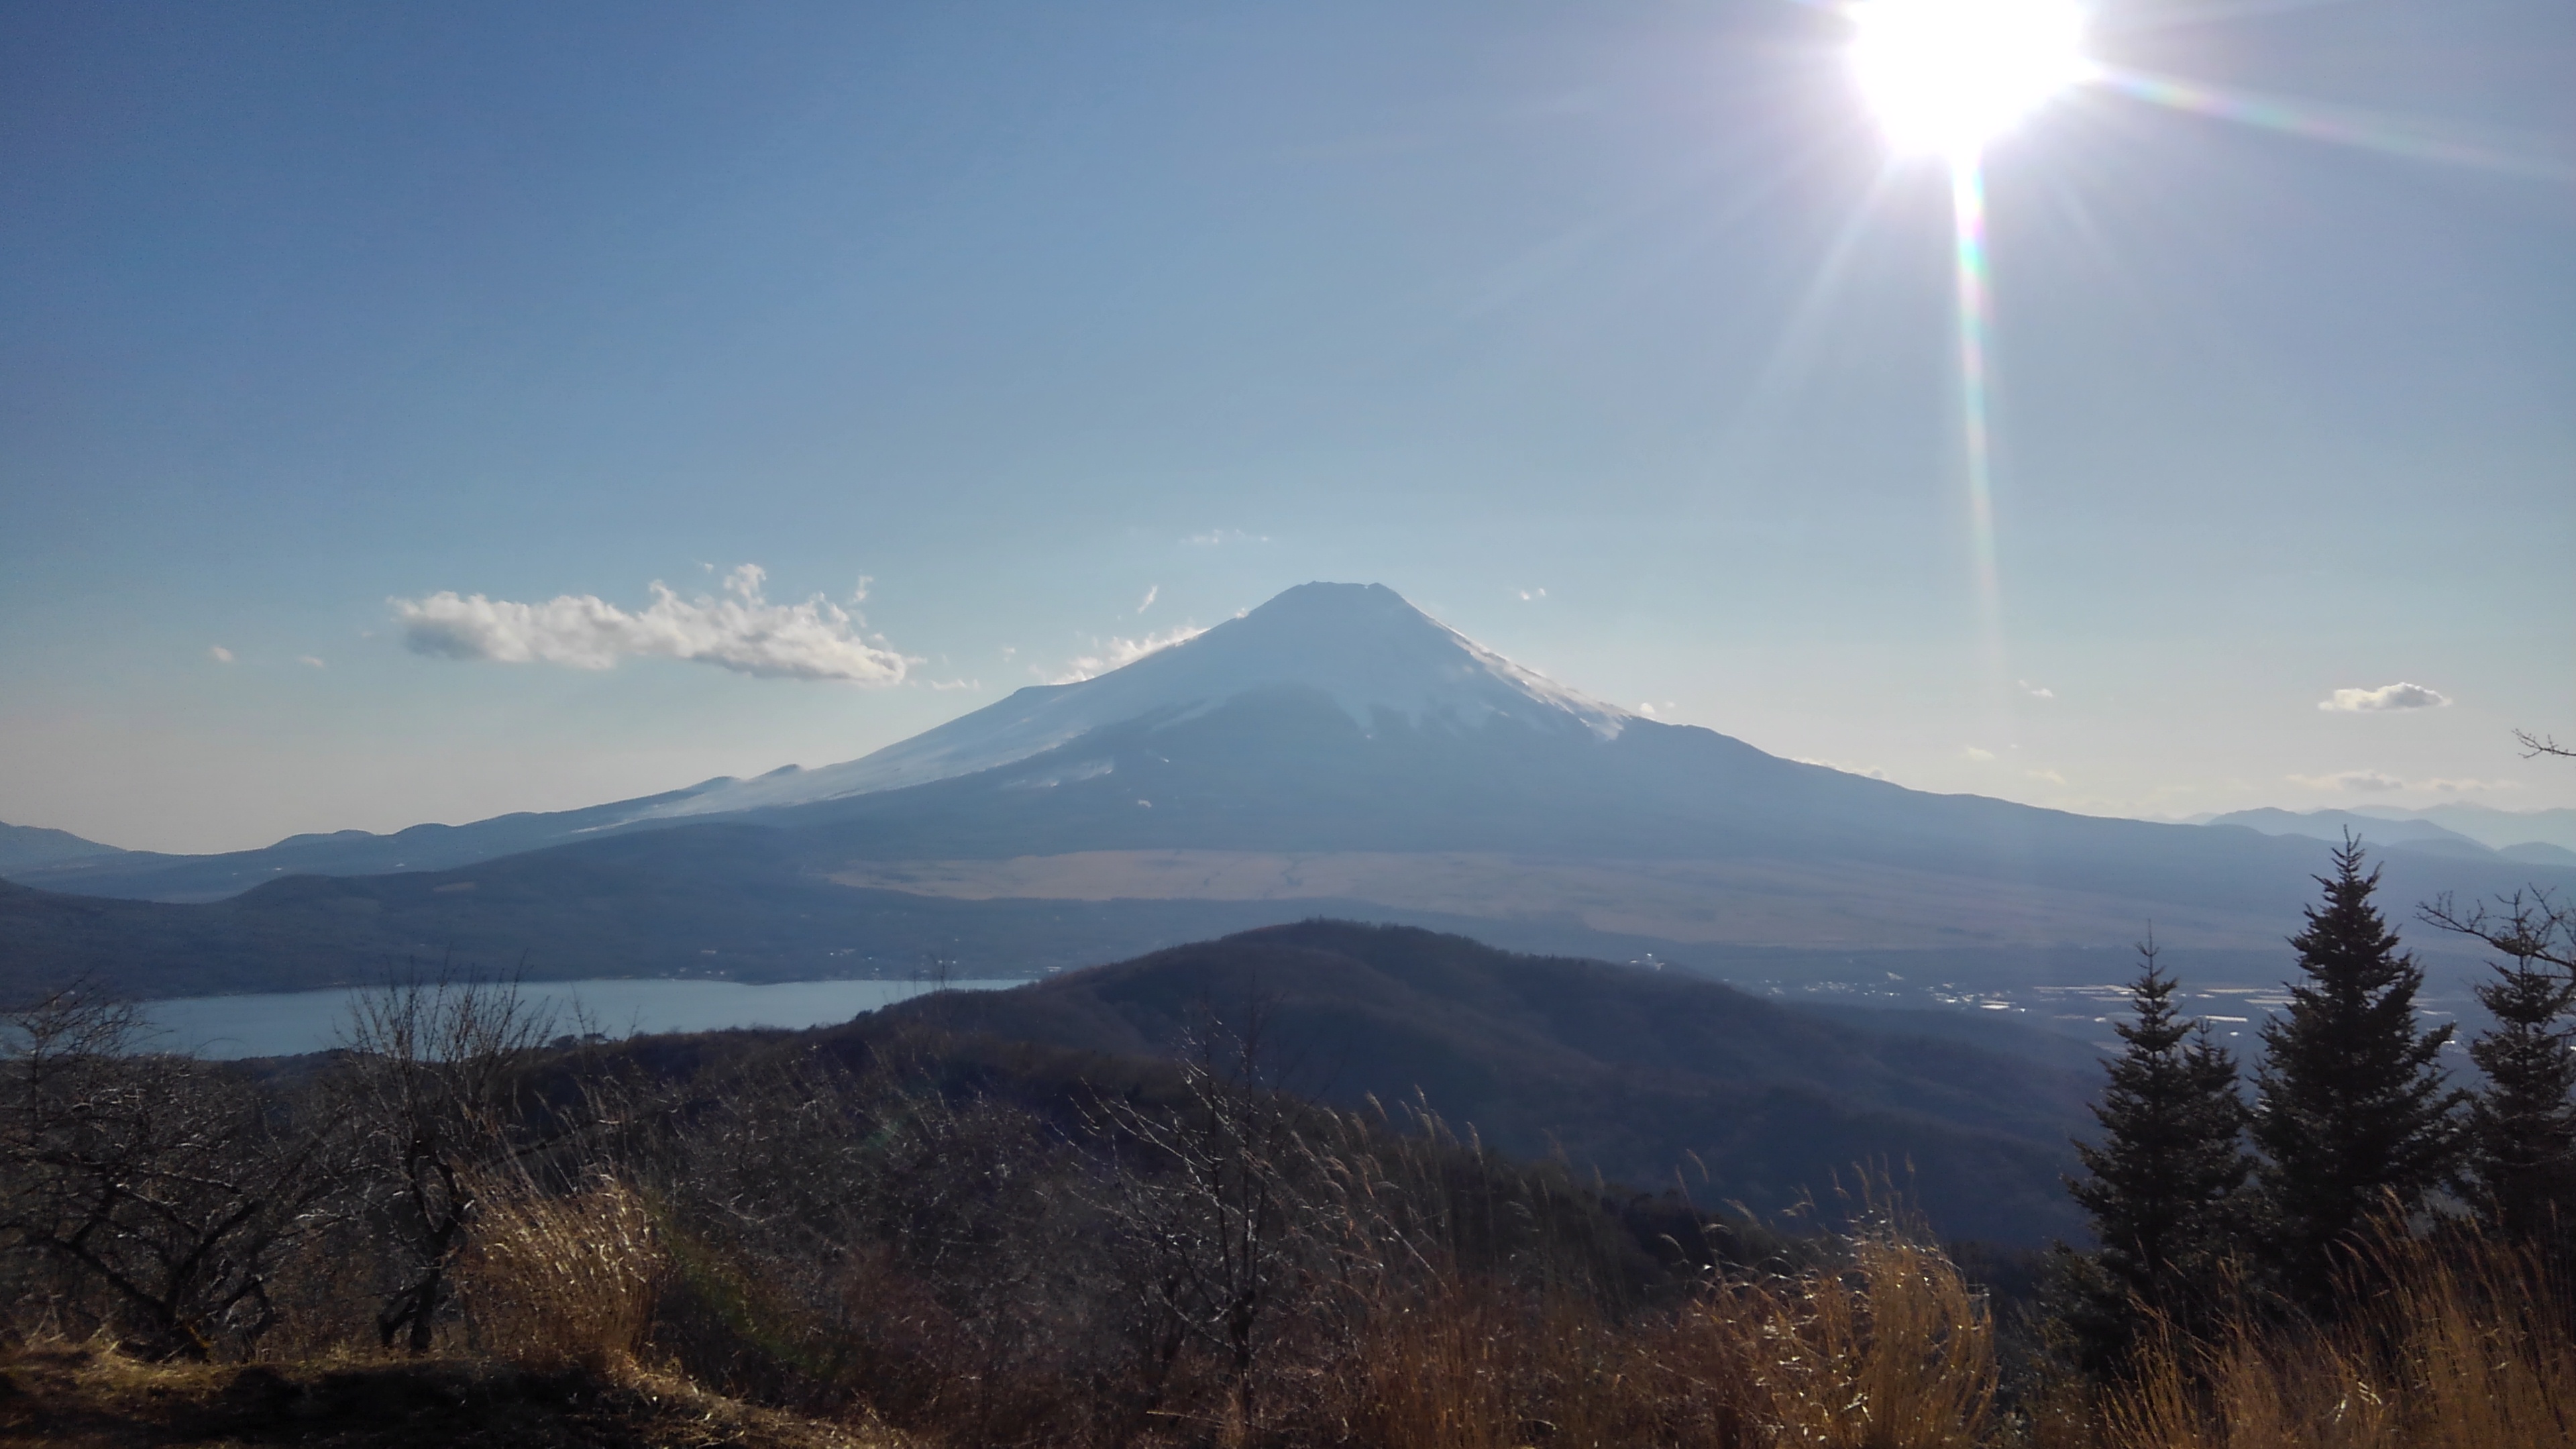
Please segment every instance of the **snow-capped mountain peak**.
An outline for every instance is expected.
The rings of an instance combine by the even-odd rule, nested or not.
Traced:
[[[1250,692],[1297,686],[1326,693],[1364,730],[1391,718],[1413,726],[1474,730],[1502,721],[1548,732],[1585,731],[1600,739],[1615,738],[1636,716],[1550,681],[1439,623],[1383,585],[1312,583],[1289,589],[1250,612],[1090,680],[1025,688],[999,702],[854,761],[810,770],[786,770],[718,786],[650,809],[635,818],[710,814],[802,804],[916,785],[1002,766],[1057,748],[1097,729],[1153,717],[1158,727],[1191,719]]]

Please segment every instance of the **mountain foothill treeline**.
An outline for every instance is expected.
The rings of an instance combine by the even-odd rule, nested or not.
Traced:
[[[2347,837],[2292,943],[2299,967],[2284,1009],[2264,1026],[2249,1101],[2235,1057],[2172,1004],[2176,986],[2148,943],[2098,1106],[2099,1142],[2078,1145],[2086,1174],[2069,1187],[2091,1218],[2099,1250],[2057,1255],[2054,1288],[2066,1342],[2098,1372],[2160,1332],[2204,1332],[2252,1293],[2276,1312],[2326,1319],[2361,1294],[2398,1241],[2473,1237],[2528,1253],[2554,1277],[2576,1254],[2576,910],[2540,894],[2464,909],[2445,898],[2419,908],[2425,923],[2482,942],[2500,957],[2477,995],[2494,1020],[2466,1048],[2484,1081],[2474,1091],[2455,1086],[2441,1062],[2457,1024],[2428,1025],[2415,1002],[2424,975],[2372,900],[2379,878]]]

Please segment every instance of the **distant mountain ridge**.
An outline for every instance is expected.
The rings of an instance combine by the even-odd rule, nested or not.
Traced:
[[[1386,586],[1313,583],[1289,589],[1255,610],[1091,680],[1025,688],[996,703],[856,760],[809,770],[788,766],[751,779],[720,778],[663,794],[562,812],[512,814],[460,826],[420,825],[385,836],[359,831],[294,836],[263,849],[195,857],[132,853],[120,860],[32,861],[22,870],[0,864],[0,876],[44,889],[175,902],[215,900],[292,873],[351,875],[454,868],[515,853],[634,829],[853,799],[1015,766],[1102,733],[1156,731],[1196,720],[1237,701],[1287,692],[1326,697],[1360,729],[1479,731],[1493,725],[1611,740],[1638,717],[1548,680],[1428,617]],[[1100,767],[1103,761],[1083,758],[1031,789]]]
[[[2331,841],[2340,840],[2346,832],[2375,846],[2472,858],[2494,857],[2544,865],[2576,866],[2576,849],[2546,837],[2561,830],[2576,839],[2576,811],[2561,810],[2519,813],[2462,805],[2411,811],[2367,807],[2357,810],[2325,809],[2297,812],[2267,807],[2216,815],[2204,823],[2214,826],[2239,826],[2275,836],[2294,836]],[[2439,814],[2477,830],[2476,835],[2438,823]]]
[[[1026,691],[849,766],[698,786],[645,800],[378,836],[308,837],[233,857],[76,862],[15,877],[58,893],[0,894],[0,973],[24,981],[84,968],[129,973],[175,995],[198,969],[236,990],[339,982],[397,960],[455,953],[544,976],[722,974],[777,980],[900,970],[904,953],[939,952],[983,974],[1026,974],[1322,911],[1460,930],[1517,947],[1714,962],[1725,952],[1934,952],[1944,965],[1884,962],[1871,975],[1956,980],[1962,952],[2121,954],[2148,926],[2173,950],[2268,962],[2312,896],[2324,846],[2300,837],[2082,816],[1977,796],[1941,796],[1777,757],[1713,731],[1624,714],[1507,663],[1375,585],[1305,585],[1189,641],[1092,680]],[[2544,863],[2396,850],[2388,855],[2392,901],[2576,885],[2576,871]],[[693,815],[702,803],[753,788],[784,790],[777,803]],[[182,893],[201,903],[115,911],[96,897]]]
[[[296,835],[264,848],[199,856],[111,850],[101,855],[64,858],[24,868],[0,867],[0,878],[49,890],[133,900],[194,903],[221,900],[284,877],[312,874],[354,876],[456,868],[618,829],[635,821],[639,811],[681,799],[720,783],[711,781],[662,795],[563,812],[509,814],[463,825],[423,824],[385,835],[356,830]]]
[[[2089,1123],[2083,1104],[2100,1088],[2099,1067],[2062,1067],[1922,1034],[1864,1031],[1705,981],[1598,962],[1507,953],[1465,938],[1411,929],[1313,919],[1175,948],[1008,991],[940,993],[890,1008],[860,1029],[878,1033],[912,1020],[959,1032],[1123,1055],[1175,1055],[1193,1030],[1242,1031],[1251,1012],[1288,1084],[1352,1107],[1423,1102],[1452,1125],[1518,1156],[1568,1155],[1574,1166],[1647,1187],[1685,1170],[1690,1192],[1772,1213],[1853,1185],[1860,1165],[1904,1179],[1945,1235],[2031,1243],[2084,1230],[2058,1181],[2073,1165],[2066,1139]]]
[[[14,871],[36,869],[121,856],[129,853],[61,830],[0,823],[0,877]]]

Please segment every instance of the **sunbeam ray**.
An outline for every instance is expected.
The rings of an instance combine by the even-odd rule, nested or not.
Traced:
[[[1964,474],[1969,510],[1971,560],[1986,664],[1991,677],[1999,681],[2003,674],[2002,607],[1995,543],[1989,375],[1989,337],[1991,314],[1982,165],[1972,156],[1951,162],[1957,336]]]
[[[1837,228],[1781,326],[1760,371],[1735,408],[1726,433],[1731,437],[1758,436],[1778,407],[1805,382],[1815,364],[1822,334],[1840,296],[1854,257],[1896,173],[1884,168]]]
[[[2576,161],[2516,153],[2430,133],[2389,118],[2251,92],[2219,88],[2179,78],[2127,69],[2100,67],[2094,80],[2112,91],[2167,108],[2309,139],[2404,158],[2561,182],[2576,182]]]

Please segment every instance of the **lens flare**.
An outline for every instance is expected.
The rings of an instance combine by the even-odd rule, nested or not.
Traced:
[[[1863,0],[1849,11],[1857,29],[1850,57],[1854,74],[1891,144],[1905,152],[1936,153],[1958,161],[1969,158],[2056,93],[2086,78],[2092,70],[2083,53],[2083,12],[2073,0]]]

